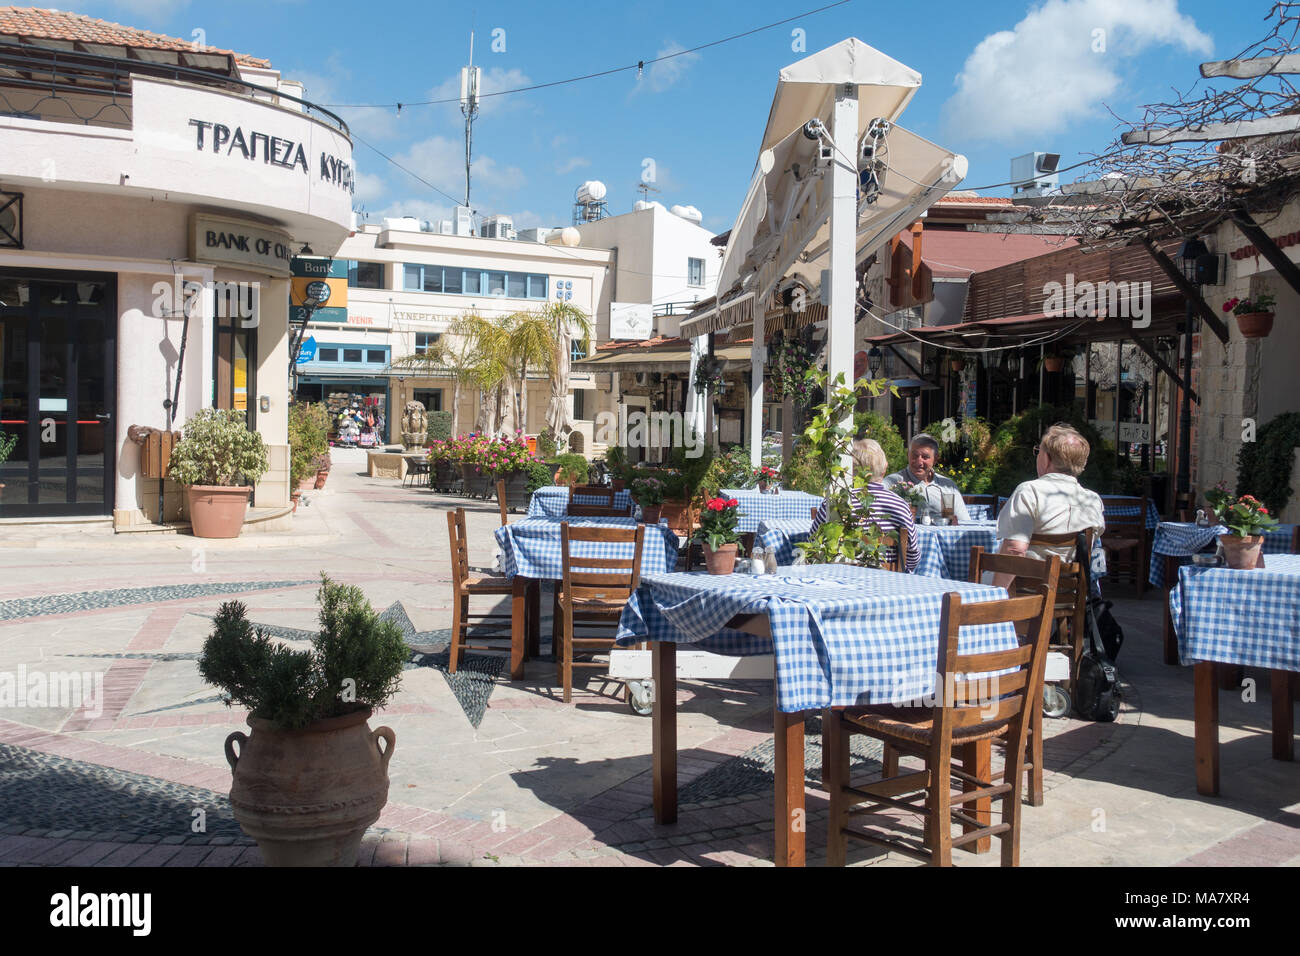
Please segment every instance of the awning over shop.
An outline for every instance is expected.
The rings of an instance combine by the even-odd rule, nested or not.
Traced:
[[[685,339],[673,339],[648,347],[640,343],[627,343],[614,348],[605,349],[595,356],[574,362],[574,371],[678,374],[684,377],[689,374],[691,358],[690,343]],[[733,364],[749,362],[750,350],[748,345],[734,345],[714,350],[716,357]]]

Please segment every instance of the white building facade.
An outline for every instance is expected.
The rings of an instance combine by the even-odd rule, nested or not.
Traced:
[[[0,430],[18,439],[0,470],[0,518],[111,517],[117,530],[127,530],[158,519],[160,479],[146,477],[131,426],[178,431],[199,408],[241,409],[271,449],[271,470],[256,488],[253,506],[272,509],[289,506],[287,428],[289,262],[307,242],[322,255],[335,250],[351,228],[352,146],[342,121],[295,98],[302,88],[286,83],[264,62],[54,11],[21,11],[57,40],[7,36],[0,16],[0,66],[42,68],[53,80],[41,91],[0,80],[10,111],[0,122]],[[180,489],[167,481],[163,518],[179,516]],[[85,93],[87,74],[100,78],[102,92]],[[108,26],[119,34],[120,45],[104,41]],[[88,29],[96,44],[79,42]]]

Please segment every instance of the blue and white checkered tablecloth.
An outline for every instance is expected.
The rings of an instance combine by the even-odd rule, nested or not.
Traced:
[[[1120,506],[1112,503],[1113,499],[1127,496],[1102,495],[1104,514],[1107,519],[1122,517],[1136,517],[1138,509],[1136,506],[1128,505]],[[1153,501],[1148,500],[1147,519],[1146,525],[1148,529],[1155,529],[1160,522],[1159,513]],[[998,501],[999,511],[1010,498],[999,495]]]
[[[543,517],[562,518],[566,516],[569,499],[569,488],[562,486],[544,486],[536,490],[531,497],[527,514],[531,517]],[[631,505],[630,493],[627,489],[615,493],[614,507],[627,510]],[[594,498],[579,494],[574,496],[578,504],[601,505],[605,503],[603,498]]]
[[[498,528],[494,533],[502,554],[503,573],[510,578],[520,575],[530,578],[561,580],[563,575],[561,537],[561,525],[565,519],[528,517],[521,521]],[[647,525],[642,554],[641,574],[666,572],[676,567],[679,543],[677,535],[664,524]],[[588,542],[571,542],[574,557],[631,558],[633,547],[629,544]],[[580,517],[567,520],[571,527],[617,527],[634,528],[637,523],[633,518],[613,517]]]
[[[786,520],[768,519],[759,522],[755,538],[755,545],[763,547],[765,551],[776,551],[778,565],[785,566],[793,564],[795,554],[795,545],[810,538],[811,522],[809,515],[801,519],[792,519]]]
[[[974,546],[981,546],[991,552],[997,551],[996,522],[983,522],[974,522],[953,526],[931,525],[916,525],[916,531],[920,548],[920,560],[914,574],[963,581],[969,579],[970,549]]]
[[[992,511],[992,506],[985,504],[966,504],[967,513],[973,522],[991,521],[995,521]]]
[[[811,520],[811,509],[819,507],[822,501],[820,497],[797,491],[782,491],[776,494],[765,494],[753,489],[724,489],[719,492],[719,496],[738,499],[739,505],[738,531],[743,532],[757,532],[759,523],[765,520]]]
[[[1150,563],[1149,582],[1153,587],[1160,588],[1165,585],[1165,562],[1161,556],[1170,556],[1186,558],[1206,550],[1213,550],[1219,535],[1228,533],[1228,529],[1221,525],[1199,527],[1193,523],[1173,522],[1161,522],[1156,529],[1152,545],[1152,559]],[[1263,554],[1288,554],[1294,525],[1280,525],[1264,535]]]
[[[906,702],[934,692],[942,595],[955,590],[965,601],[981,602],[1006,598],[1004,589],[842,565],[812,565],[783,568],[776,574],[759,576],[678,573],[643,577],[642,587],[626,605],[619,627],[619,643],[630,644],[649,639],[690,643],[712,652],[736,655],[775,653],[779,710],[789,713],[832,706]],[[962,654],[986,653],[1013,648],[1017,641],[1011,624],[964,628],[959,638]],[[773,642],[723,627],[737,614],[767,614]]]
[[[1265,559],[1266,568],[1245,570],[1184,566],[1179,569],[1179,583],[1169,593],[1171,620],[1177,634],[1180,658],[1185,665],[1199,660],[1300,672],[1300,555],[1271,555]]]

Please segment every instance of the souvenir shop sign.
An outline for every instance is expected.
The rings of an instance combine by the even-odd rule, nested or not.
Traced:
[[[310,321],[317,323],[346,323],[348,319],[348,260],[322,257],[296,257],[291,262],[290,324],[307,323],[309,310],[306,302],[309,296],[319,304],[310,313]]]

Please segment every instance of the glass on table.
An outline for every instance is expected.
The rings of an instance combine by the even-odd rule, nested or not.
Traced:
[[[941,516],[943,520],[942,524],[952,524],[955,513],[955,492],[945,491],[941,493]]]

